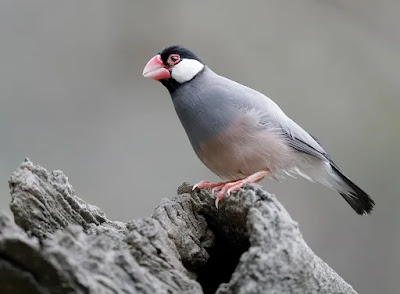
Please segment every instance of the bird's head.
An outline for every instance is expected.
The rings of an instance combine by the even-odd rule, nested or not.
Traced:
[[[204,64],[198,56],[186,48],[179,46],[171,46],[166,48],[149,60],[143,71],[143,76],[149,78],[159,81],[171,92],[178,88],[181,85],[191,80],[204,69]]]

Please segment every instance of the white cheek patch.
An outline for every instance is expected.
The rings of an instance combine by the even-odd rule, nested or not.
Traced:
[[[193,59],[183,59],[182,61],[175,65],[172,69],[171,73],[171,77],[175,80],[180,83],[184,83],[194,78],[204,67],[204,65],[198,61]]]

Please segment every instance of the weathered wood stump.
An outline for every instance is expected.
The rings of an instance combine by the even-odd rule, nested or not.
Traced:
[[[36,166],[27,159],[11,177],[9,182],[12,200],[10,206],[15,218],[15,223],[4,213],[0,213],[0,293],[191,293],[357,293],[336,273],[311,251],[303,239],[297,224],[273,195],[268,194],[256,185],[247,185],[242,190],[223,200],[218,211],[214,206],[214,196],[208,191],[191,191],[191,185],[185,184],[178,188],[178,195],[170,199],[163,199],[151,217],[125,223],[109,220],[101,210],[77,197],[66,176],[60,171],[47,172],[43,167]]]

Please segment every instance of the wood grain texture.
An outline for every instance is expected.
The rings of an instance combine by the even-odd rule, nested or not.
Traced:
[[[222,201],[219,211],[214,206],[214,196],[207,191],[191,192],[191,185],[185,184],[178,188],[178,195],[170,199],[163,199],[151,217],[124,223],[109,220],[101,210],[77,197],[66,176],[60,171],[48,172],[26,160],[10,178],[11,209],[14,214],[15,222],[4,213],[0,213],[0,293],[230,293],[357,293],[340,276],[311,251],[303,239],[297,225],[276,198],[260,189],[257,185],[247,185],[243,189]]]

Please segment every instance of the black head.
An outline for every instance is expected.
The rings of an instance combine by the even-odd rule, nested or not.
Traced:
[[[183,84],[187,83],[194,79],[200,72],[202,72],[205,66],[201,59],[191,51],[181,46],[171,46],[164,49],[147,63],[143,71],[143,76],[160,81],[171,93],[173,92]]]
[[[193,59],[198,61],[204,64],[203,62],[196,54],[189,50],[179,45],[175,45],[173,46],[169,46],[164,49],[159,53],[164,64],[167,65],[168,59],[168,57],[172,55],[172,54],[176,54],[180,56],[181,59]]]

